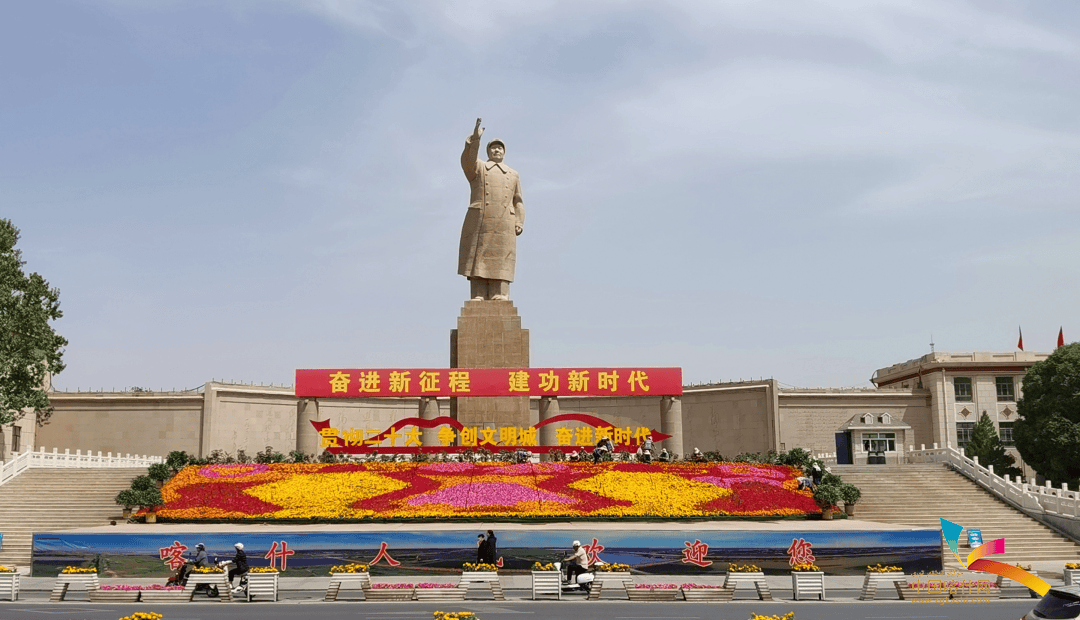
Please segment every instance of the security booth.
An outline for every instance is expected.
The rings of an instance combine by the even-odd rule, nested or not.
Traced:
[[[854,416],[837,430],[851,436],[851,460],[855,464],[879,465],[904,463],[904,448],[912,434],[912,427],[899,420],[894,420],[890,413],[865,413]]]

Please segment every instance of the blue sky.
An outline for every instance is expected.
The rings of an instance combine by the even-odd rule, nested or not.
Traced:
[[[211,379],[290,384],[295,367],[448,366],[449,336],[469,287],[456,272],[457,243],[469,192],[457,158],[476,117],[507,145],[506,161],[520,172],[528,215],[511,296],[531,334],[533,366],[681,366],[688,383],[770,377],[799,387],[867,385],[872,370],[927,353],[932,333],[939,351],[1010,351],[1022,325],[1028,350],[1051,350],[1060,325],[1072,341],[1080,299],[1080,114],[1080,5],[1073,2],[609,1],[450,2],[39,0],[0,5],[0,215],[19,226],[26,265],[60,289],[64,316],[55,327],[70,340],[58,388],[191,388]]]

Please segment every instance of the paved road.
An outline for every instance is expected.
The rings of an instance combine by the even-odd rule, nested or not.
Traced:
[[[321,601],[322,593],[293,592],[278,604],[198,602],[178,605],[112,604],[80,602],[48,603],[39,599],[0,603],[0,620],[114,620],[137,611],[155,611],[164,615],[164,620],[325,620],[345,618],[393,620],[431,620],[433,610],[474,611],[481,620],[528,620],[533,617],[543,620],[656,620],[670,618],[682,620],[747,620],[753,611],[760,614],[782,614],[794,610],[797,620],[980,620],[1017,619],[1031,609],[1033,601],[1026,599],[1005,600],[982,604],[924,604],[900,601],[859,602],[853,601],[824,602],[814,601],[741,602],[702,604],[682,602],[662,603],[632,603],[628,601],[470,601],[448,604],[339,602],[327,603]]]

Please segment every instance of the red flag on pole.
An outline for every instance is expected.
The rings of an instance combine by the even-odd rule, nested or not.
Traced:
[[[1022,329],[1018,327],[1019,333],[1019,337],[1017,345],[1017,348],[1022,351],[1024,350],[1022,336]]]
[[[1057,343],[1057,347],[1059,348],[1065,345],[1063,334],[1063,328],[1059,328],[1059,333]]]

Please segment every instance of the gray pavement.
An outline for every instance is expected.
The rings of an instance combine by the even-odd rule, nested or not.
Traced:
[[[761,614],[796,613],[796,620],[861,619],[986,620],[990,618],[1019,618],[1034,605],[1025,588],[1009,587],[1002,592],[1007,597],[995,602],[946,604],[899,601],[894,591],[884,592],[883,601],[858,602],[863,576],[827,576],[826,586],[827,601],[793,601],[790,576],[767,576],[775,600],[769,603],[757,600],[753,589],[739,590],[731,603],[630,603],[621,590],[607,590],[600,601],[585,601],[583,595],[565,595],[561,602],[548,597],[540,601],[530,601],[530,575],[503,575],[502,579],[507,601],[493,601],[489,592],[470,592],[469,599],[459,603],[361,603],[361,591],[342,589],[339,602],[322,601],[329,577],[282,578],[278,602],[223,602],[199,596],[192,603],[164,605],[142,603],[124,604],[90,603],[85,592],[73,592],[64,603],[47,602],[55,579],[48,577],[24,578],[19,601],[0,601],[0,620],[38,619],[115,620],[137,611],[155,611],[164,615],[164,620],[198,620],[256,618],[260,620],[293,619],[301,612],[304,620],[320,620],[324,618],[378,618],[396,620],[431,620],[433,610],[475,611],[481,620],[521,620],[532,614],[547,619],[570,618],[577,620],[650,620],[659,618],[745,620],[754,612]],[[680,583],[680,576],[634,576],[639,583]],[[161,579],[135,579],[102,579],[102,583],[160,583]],[[410,581],[454,582],[453,576],[409,577]],[[694,578],[697,582],[721,583],[724,577]],[[402,577],[387,577],[373,581],[401,581]],[[1049,579],[1054,586],[1061,581]]]
[[[406,620],[432,620],[433,610],[475,612],[480,620],[529,620],[530,615],[545,620],[565,619],[582,620],[653,620],[667,618],[686,620],[748,620],[753,612],[765,615],[795,612],[796,620],[879,620],[908,618],[926,620],[962,620],[1017,619],[1031,609],[1033,601],[1017,599],[978,604],[921,604],[901,601],[863,602],[778,601],[774,602],[689,603],[684,601],[665,603],[632,603],[628,601],[572,601],[528,602],[513,600],[504,602],[467,600],[457,604],[320,602],[322,592],[313,592],[308,596],[296,596],[301,593],[293,590],[282,603],[192,603],[175,605],[113,604],[77,602],[48,604],[25,601],[0,603],[0,620],[53,620],[58,618],[80,620],[115,620],[137,611],[153,611],[163,614],[165,620],[234,620],[251,618],[261,620],[294,620],[302,615],[303,620],[316,620],[346,618]]]

